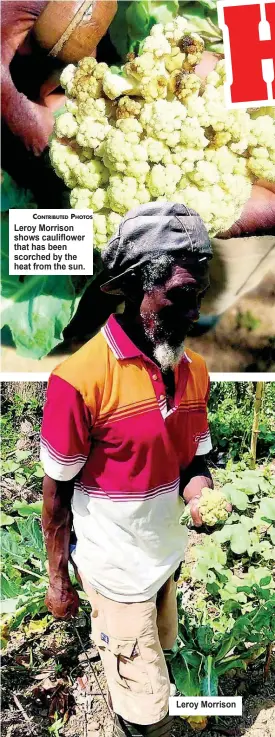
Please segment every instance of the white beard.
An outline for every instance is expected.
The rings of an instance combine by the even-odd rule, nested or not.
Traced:
[[[170,369],[174,369],[180,360],[183,356],[185,351],[184,343],[181,343],[179,346],[175,347],[170,346],[168,342],[164,342],[156,345],[153,352],[155,358],[160,365],[161,369],[164,373]]]

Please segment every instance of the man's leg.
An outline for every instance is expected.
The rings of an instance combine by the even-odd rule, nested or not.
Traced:
[[[175,643],[178,633],[177,593],[177,586],[174,574],[166,582],[159,591],[157,595],[157,624],[160,643],[163,650],[170,650]]]
[[[79,571],[83,587],[88,596],[92,609],[92,638],[98,648],[104,669],[115,717],[115,733],[117,737],[138,737],[142,735],[148,737],[168,737],[172,720],[168,715],[168,708],[170,687],[168,670],[160,643],[157,624],[157,610],[155,597],[149,601],[134,603],[120,603],[107,598],[94,590]]]

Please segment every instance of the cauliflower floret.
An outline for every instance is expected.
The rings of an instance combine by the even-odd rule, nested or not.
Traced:
[[[256,148],[250,148],[250,155],[247,161],[247,165],[250,172],[258,179],[266,179],[271,182],[275,182],[275,149],[272,150],[265,147],[260,147]]]
[[[189,178],[196,184],[201,188],[207,187],[210,185],[217,184],[219,181],[219,173],[216,165],[210,162],[203,160],[202,161],[198,161],[194,169],[194,171],[189,174]]]
[[[170,156],[164,155],[163,159],[163,163],[166,165],[170,163],[173,163],[180,166],[182,174],[185,174],[194,170],[194,166],[195,162],[204,159],[204,154],[202,150],[198,148],[191,148],[179,145],[169,152]]]
[[[108,199],[107,192],[105,189],[101,188],[97,188],[94,192],[91,193],[91,199],[90,197],[91,206],[90,204],[91,207],[95,212],[99,211],[108,206]]]
[[[164,142],[169,146],[173,147],[180,143],[182,122],[186,117],[186,109],[179,101],[169,102],[165,100],[159,100],[152,103],[146,103],[144,106],[140,116],[140,121],[147,135],[147,136],[155,138]]]
[[[94,120],[94,118],[88,116],[83,119],[79,126],[76,137],[77,142],[80,146],[84,147],[88,147],[93,149],[97,148],[100,144],[105,138],[110,128],[110,126],[107,121],[105,125]]]
[[[196,65],[200,62],[204,48],[204,43],[202,39],[198,34],[191,32],[185,32],[178,44],[179,48],[181,52],[185,53],[186,57],[183,63],[183,69],[188,72],[193,70]]]
[[[75,167],[77,167],[79,163],[79,152],[68,145],[63,144],[56,139],[53,139],[50,145],[49,153],[50,155],[50,160],[58,176],[63,179],[67,187],[72,188],[77,184],[75,173]]]
[[[102,249],[106,244],[108,239],[107,230],[107,226],[106,213],[94,213],[93,218],[93,230],[94,244],[96,248]]]
[[[70,204],[73,209],[92,209],[91,200],[92,194],[90,190],[80,187],[74,187],[71,192],[70,197]]]
[[[103,90],[105,94],[112,100],[114,100],[122,95],[132,92],[134,95],[135,85],[135,80],[128,78],[124,76],[112,73],[110,70],[104,75],[103,86]]]
[[[176,71],[180,71],[182,69],[183,63],[185,59],[185,55],[184,53],[180,51],[179,47],[174,47],[173,49],[172,47],[170,54],[164,57],[164,61],[166,69],[170,74]]]
[[[206,100],[201,96],[195,96],[193,95],[187,98],[186,104],[187,112],[190,117],[196,118],[200,125],[206,128],[210,125],[210,116],[206,108]]]
[[[195,74],[183,72],[174,72],[170,78],[169,84],[169,88],[175,95],[180,101],[181,103],[185,104],[189,97],[195,98],[193,97],[199,94],[201,86],[201,81],[199,77]]]
[[[90,98],[79,104],[75,113],[77,119],[79,123],[86,117],[92,118],[93,120],[105,125],[108,123],[108,119],[114,114],[114,103],[104,98],[100,97],[98,99]]]
[[[111,237],[117,230],[120,224],[121,220],[121,216],[117,213],[113,211],[110,211],[107,216],[106,218],[107,226],[107,231],[108,237]]]
[[[263,116],[259,117],[255,120],[251,121],[251,125],[249,139],[249,146],[255,147],[255,146],[275,148],[275,122],[268,114]]]
[[[147,52],[151,53],[157,59],[161,58],[166,55],[169,55],[171,51],[171,47],[169,42],[163,33],[163,26],[160,24],[156,24],[151,30],[150,34],[145,40],[143,45],[142,54],[144,54]]]
[[[92,191],[105,184],[108,182],[109,174],[108,169],[104,166],[102,162],[94,158],[93,160],[83,163],[78,160],[74,170],[75,177],[79,186],[83,187]]]
[[[149,165],[147,161],[148,156],[146,146],[140,143],[129,143],[126,136],[120,129],[111,129],[106,138],[102,150],[102,157],[105,165],[111,170],[123,173],[130,177],[135,176],[143,182],[149,170]],[[127,119],[125,119],[119,123],[127,123]]]
[[[209,526],[213,526],[218,523],[225,522],[228,518],[228,514],[227,507],[228,503],[226,498],[222,492],[210,489],[205,486],[202,490],[198,505],[199,510],[203,523]],[[188,504],[180,520],[181,524],[185,524],[192,520],[190,509]]]
[[[148,101],[166,97],[167,93],[167,86],[169,78],[163,60],[157,60],[152,53],[146,52],[126,63],[123,69],[123,73],[132,80],[135,80],[136,88],[134,87],[133,93],[139,95]]]
[[[224,522],[228,518],[228,514],[227,507],[228,502],[225,496],[219,491],[210,489],[206,487],[202,489],[202,493],[199,502],[199,509],[202,519],[205,524],[212,525],[216,524],[218,522]]]
[[[223,86],[226,80],[226,71],[224,59],[217,62],[217,63],[214,70],[207,76],[207,83],[215,87],[218,87]]]
[[[146,182],[150,192],[153,197],[157,197],[165,195],[169,198],[175,191],[177,185],[181,178],[182,174],[180,167],[174,164],[169,164],[166,166],[159,164],[155,164],[152,168],[148,175]]]
[[[142,125],[135,118],[131,117],[123,118],[118,120],[116,124],[116,128],[120,130],[124,133],[126,140],[130,143],[139,143],[141,135],[142,135],[143,131]]]
[[[180,40],[187,29],[187,21],[181,16],[177,16],[175,20],[167,23],[164,26],[163,32],[165,36],[168,40],[172,48],[179,45]]]
[[[74,64],[69,64],[69,65],[65,67],[60,76],[60,84],[64,89],[67,95],[72,95],[73,97],[74,85],[74,78],[77,68]]]
[[[71,99],[67,98],[66,101],[65,106],[67,111],[73,115],[75,117],[77,116],[78,112],[78,107],[77,103],[75,99]]]
[[[122,215],[132,208],[144,203],[149,202],[151,198],[150,193],[144,185],[140,185],[134,177],[114,175],[110,176],[109,185],[107,192],[109,201],[110,208]]]
[[[74,75],[69,94],[74,97],[77,98],[78,102],[84,102],[90,97],[96,98],[101,96],[102,86],[102,81],[93,76],[97,63],[93,57],[85,57],[79,61],[77,68]]]
[[[116,115],[117,119],[138,117],[141,111],[141,104],[137,100],[133,99],[126,95],[119,99],[117,105],[116,111]]]
[[[62,137],[71,138],[75,137],[78,129],[78,125],[75,118],[71,112],[65,112],[58,116],[58,117],[55,121],[55,132],[57,136]]]
[[[144,142],[146,146],[147,150],[148,158],[152,163],[159,163],[164,159],[165,154],[169,154],[170,158],[171,159],[170,149],[162,142],[152,137],[147,137]],[[169,163],[173,163],[170,159]]]
[[[198,122],[196,118],[186,117],[185,121],[182,123],[181,130],[181,142],[184,146],[197,148],[202,149],[206,148],[208,146],[209,142],[208,138],[205,135],[204,129]]]

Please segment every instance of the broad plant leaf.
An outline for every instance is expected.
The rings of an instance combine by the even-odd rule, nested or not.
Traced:
[[[34,514],[40,517],[42,513],[42,500],[39,500],[35,502],[30,503],[24,502],[18,501],[20,500],[16,500],[13,504],[13,510],[17,511],[19,515],[24,516],[22,517],[27,517],[30,515]]]
[[[272,499],[267,497],[263,499],[262,499],[260,503],[259,509],[259,513],[263,519],[263,517],[264,517],[269,519],[273,521],[275,521],[275,499]]]
[[[4,526],[8,526],[14,523],[14,517],[10,516],[12,515],[7,515],[6,513],[1,510],[0,511],[0,527]]]
[[[178,690],[182,695],[189,696],[195,696],[200,694],[200,686],[198,673],[197,669],[184,665],[181,657],[178,654],[171,662],[171,668],[173,676],[176,686]]]

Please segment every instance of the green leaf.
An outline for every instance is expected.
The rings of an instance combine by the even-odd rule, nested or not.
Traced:
[[[242,491],[240,491],[232,487],[231,490],[231,502],[233,506],[242,511],[246,510],[248,505],[248,499],[246,494]]]
[[[182,658],[178,655],[172,660],[170,665],[175,683],[178,690],[182,695],[189,696],[196,696],[200,695],[200,686],[198,673],[197,669],[183,665]]]
[[[40,517],[41,517],[42,511],[42,504],[43,504],[42,500],[39,500],[35,502],[30,503],[24,502],[18,501],[20,500],[16,500],[13,504],[13,510],[17,511],[19,515],[26,517],[30,515],[35,514]]]
[[[216,672],[218,676],[224,675],[228,670],[239,668],[245,670],[247,669],[247,665],[245,661],[236,657],[236,658],[220,664],[216,666]]]
[[[0,527],[10,525],[14,523],[14,517],[10,516],[12,515],[7,515],[6,513],[1,510],[0,511]]]
[[[14,598],[9,598],[1,600],[1,615],[8,614],[13,614],[16,610],[19,598],[18,596]]]
[[[233,525],[230,540],[230,545],[233,552],[240,555],[244,553],[248,548],[250,544],[250,538],[249,533],[244,526],[240,524]]]
[[[199,667],[201,663],[201,656],[195,651],[197,650],[188,650],[188,649],[184,647],[179,650],[179,654],[182,658],[185,664],[191,665],[195,667]]]
[[[33,470],[33,475],[38,478],[43,478],[45,474],[44,470],[42,466],[43,465],[37,464],[34,471]]]
[[[271,576],[266,576],[260,579],[259,584],[259,586],[265,587],[263,586],[268,586],[272,580],[272,576],[270,575]]]
[[[259,508],[259,512],[262,518],[265,517],[273,521],[275,521],[275,499],[269,498],[265,498],[261,500]]]
[[[20,578],[17,580],[11,580],[7,577],[5,573],[1,573],[0,580],[1,599],[8,599],[18,597],[22,590],[22,583]]]
[[[23,450],[16,450],[15,455],[17,461],[20,462],[27,459],[31,456],[31,451]]]
[[[213,648],[213,632],[212,627],[206,625],[202,625],[197,628],[196,635],[197,642],[200,650],[205,656],[209,654],[216,648]]]

